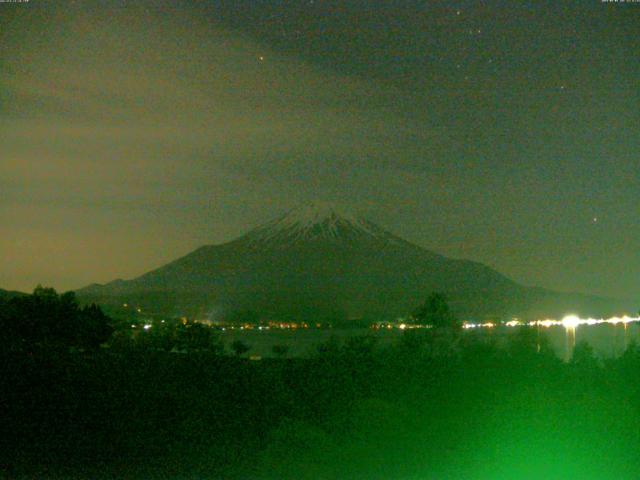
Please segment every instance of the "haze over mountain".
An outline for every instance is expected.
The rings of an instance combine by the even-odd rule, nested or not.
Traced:
[[[206,245],[181,258],[131,280],[117,280],[104,285],[95,284],[77,291],[81,299],[112,305],[131,304],[153,313],[193,316],[215,320],[241,317],[248,312],[256,312],[258,317],[266,319],[333,320],[365,319],[376,320],[391,319],[411,314],[432,290],[446,293],[456,313],[466,319],[482,320],[486,319],[560,317],[568,313],[598,316],[620,312],[625,306],[613,300],[578,294],[557,293],[541,288],[520,285],[489,267],[473,261],[448,258],[411,243],[362,218],[326,204],[299,206],[232,241],[218,245]]]

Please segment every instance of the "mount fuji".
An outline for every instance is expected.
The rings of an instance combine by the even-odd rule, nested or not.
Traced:
[[[387,320],[410,314],[433,290],[446,293],[454,310],[462,317],[476,320],[508,318],[560,317],[569,312],[584,315],[602,315],[615,312],[619,306],[614,300],[578,294],[559,293],[540,288],[523,286],[485,265],[472,261],[447,258],[409,242],[362,218],[326,204],[312,204],[295,208],[227,243],[203,246],[185,256],[131,280],[116,280],[104,285],[93,284],[78,291],[80,299],[110,305],[132,304],[151,312],[167,315],[184,315],[217,320],[237,318],[250,311],[262,319],[296,319],[314,321]]]

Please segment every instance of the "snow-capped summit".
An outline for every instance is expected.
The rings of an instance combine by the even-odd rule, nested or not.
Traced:
[[[339,207],[335,204],[324,202],[315,202],[301,205],[291,209],[278,219],[280,224],[284,226],[295,226],[303,228],[308,228],[314,225],[322,223],[326,221],[334,222],[340,219],[354,223],[359,221],[358,217],[343,207]]]
[[[388,320],[413,312],[429,292],[438,291],[449,295],[452,306],[459,315],[479,318],[550,317],[562,315],[567,311],[576,311],[582,315],[603,316],[615,312],[607,300],[526,287],[516,283],[487,266],[475,262],[448,258],[409,242],[342,208],[322,202],[297,207],[237,238],[218,245],[205,245],[182,257],[131,280],[115,281],[105,285],[93,285],[77,292],[82,301],[113,305],[136,304],[146,311],[175,316],[217,315],[225,319],[241,318],[247,312],[259,312],[260,318],[328,321],[356,319]]]
[[[393,236],[374,224],[343,207],[339,207],[331,203],[315,202],[295,207],[273,220],[250,231],[245,237],[251,242],[267,243],[280,242],[289,243],[293,241],[317,239],[331,240],[350,239],[357,237],[368,236],[389,241]]]

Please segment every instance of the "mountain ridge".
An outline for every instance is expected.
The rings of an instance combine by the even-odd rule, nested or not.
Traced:
[[[231,241],[215,245],[204,245],[186,255],[130,280],[117,280],[104,285],[92,285],[78,291],[80,298],[112,304],[131,303],[159,313],[223,319],[243,311],[255,311],[267,318],[356,318],[391,319],[409,314],[433,291],[442,291],[447,294],[454,309],[460,316],[478,319],[504,319],[512,317],[557,316],[571,312],[586,315],[605,315],[618,309],[613,300],[579,294],[564,294],[538,287],[525,287],[482,263],[461,259],[451,259],[405,240],[361,217],[344,212],[334,206],[321,204],[297,207]]]
[[[2,289],[0,287],[0,300],[8,300],[12,298],[26,295],[25,293],[18,291],[14,291]]]

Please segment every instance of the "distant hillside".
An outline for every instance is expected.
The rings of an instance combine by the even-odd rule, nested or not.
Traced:
[[[26,294],[21,292],[15,291],[11,291],[0,289],[0,300],[7,300],[14,297],[19,296],[25,295]]]
[[[621,311],[625,306],[614,300],[578,294],[568,294],[522,286],[489,267],[473,261],[451,259],[412,244],[361,218],[345,214],[332,207],[310,206],[297,208],[228,243],[204,246],[181,258],[132,280],[117,280],[105,285],[92,285],[77,292],[81,299],[114,305],[128,303],[152,312],[174,315],[191,315],[213,319],[227,318],[243,312],[254,311],[267,318],[305,318],[311,320],[368,318],[372,319],[390,319],[409,314],[433,291],[445,291],[455,311],[463,318],[486,319],[560,317],[568,313],[599,316]]]

